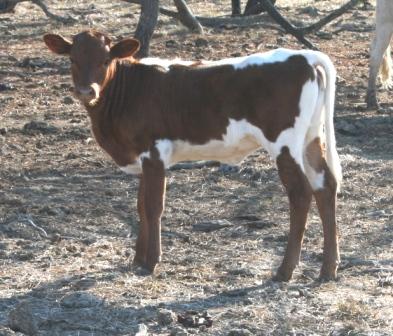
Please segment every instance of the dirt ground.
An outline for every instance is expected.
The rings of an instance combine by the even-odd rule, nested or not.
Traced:
[[[384,108],[380,111],[367,111],[364,104],[368,67],[368,52],[373,26],[375,2],[369,7],[352,10],[309,39],[334,60],[339,75],[335,118],[338,148],[344,172],[344,183],[338,198],[338,219],[342,257],[338,282],[318,283],[317,278],[321,264],[322,236],[320,221],[315,209],[310,213],[301,262],[289,283],[274,283],[271,278],[283,256],[288,229],[288,202],[274,166],[263,150],[252,155],[237,168],[227,169],[218,166],[167,171],[168,183],[166,209],[163,219],[163,259],[154,276],[142,276],[128,270],[128,262],[133,256],[138,224],[136,209],[137,178],[124,175],[98,147],[90,132],[88,118],[83,108],[72,96],[68,60],[54,56],[43,46],[42,35],[46,32],[58,32],[68,36],[90,27],[105,31],[116,39],[133,35],[138,17],[138,6],[116,1],[46,1],[53,12],[78,18],[76,24],[64,25],[47,18],[39,8],[28,2],[17,5],[15,13],[0,15],[0,235],[0,335],[136,335],[248,335],[393,335],[393,105],[388,92],[380,90],[378,94]],[[152,41],[151,55],[167,58],[216,59],[272,49],[278,47],[302,48],[296,40],[276,29],[259,26],[240,28],[229,25],[213,29],[206,28],[204,37],[191,34],[172,19],[161,15]],[[284,15],[297,23],[310,23],[325,15],[345,1],[280,1],[276,3]],[[187,1],[196,14],[207,16],[228,15],[230,1]]]

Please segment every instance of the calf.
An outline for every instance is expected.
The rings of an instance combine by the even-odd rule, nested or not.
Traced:
[[[392,62],[390,50],[390,43],[393,32],[393,0],[378,0],[376,8],[376,26],[375,35],[371,47],[370,55],[369,76],[366,100],[367,106],[369,108],[379,108],[378,101],[376,97],[376,80],[379,72],[383,88],[390,88],[392,85]]]
[[[289,280],[298,261],[309,208],[314,194],[323,226],[324,237],[323,262],[320,275],[322,279],[335,279],[339,256],[335,213],[337,188],[341,179],[341,169],[335,145],[333,118],[335,87],[335,69],[328,57],[320,52],[303,50],[299,51],[280,49],[261,54],[210,62],[173,62],[150,58],[137,60],[132,57],[140,47],[136,39],[125,39],[113,45],[107,35],[94,31],[86,31],[74,36],[71,43],[59,35],[49,34],[44,36],[45,44],[55,53],[69,56],[76,95],[85,106],[91,120],[92,130],[98,143],[126,173],[141,175],[137,205],[140,221],[134,264],[153,272],[161,256],[160,226],[165,194],[165,169],[176,162],[191,160],[217,160],[227,163],[237,163],[256,149],[264,147],[276,162],[281,180],[288,194],[290,205],[290,227],[287,247],[284,258],[276,276],[276,280]]]

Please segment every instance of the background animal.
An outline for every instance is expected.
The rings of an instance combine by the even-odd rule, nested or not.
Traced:
[[[377,0],[376,11],[376,26],[373,40],[371,46],[370,52],[369,75],[366,102],[368,108],[379,108],[376,92],[376,80],[379,72],[382,85],[383,88],[388,89],[392,87],[392,77],[393,73],[392,64],[390,44],[393,31],[393,1],[387,0]]]

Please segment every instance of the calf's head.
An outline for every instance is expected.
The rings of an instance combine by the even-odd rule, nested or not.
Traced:
[[[115,67],[114,60],[131,57],[139,50],[139,42],[135,39],[125,39],[111,46],[111,41],[107,36],[99,32],[91,31],[85,31],[74,36],[71,42],[59,35],[55,34],[48,34],[44,35],[44,42],[51,51],[57,54],[70,57],[72,78],[74,83],[74,89],[76,97],[82,101],[85,105],[93,105],[99,100],[100,94],[113,73]]]

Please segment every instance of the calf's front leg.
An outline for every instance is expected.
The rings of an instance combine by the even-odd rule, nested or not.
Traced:
[[[138,196],[138,211],[140,218],[140,228],[136,246],[136,253],[134,259],[134,264],[141,266],[151,273],[154,272],[155,267],[160,260],[161,254],[161,217],[164,209],[165,191],[165,186],[166,182],[165,175],[165,169],[162,161],[158,159],[145,158],[142,165],[143,173],[141,178]]]
[[[140,222],[139,225],[139,231],[136,243],[135,254],[133,262],[133,265],[138,266],[143,266],[146,264],[146,260],[148,232],[148,228],[146,220],[144,199],[145,189],[144,177],[142,173],[140,179],[137,203],[137,208]]]

